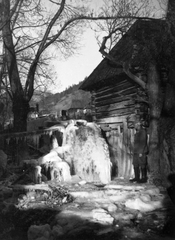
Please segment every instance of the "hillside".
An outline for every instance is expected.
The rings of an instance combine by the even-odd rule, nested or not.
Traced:
[[[79,88],[82,83],[81,81],[79,84],[73,85],[65,90],[59,93],[54,94],[50,93],[46,93],[47,96],[45,97],[42,96],[41,93],[36,92],[34,95],[30,104],[31,106],[35,106],[37,102],[39,105],[39,111],[46,110],[50,112],[56,111],[55,110],[55,106],[57,110],[60,106],[64,106],[67,104],[71,104],[69,103],[73,98],[75,103],[76,101],[79,106],[81,102],[81,106],[86,107],[90,105],[91,98],[91,94],[82,90],[79,90]]]

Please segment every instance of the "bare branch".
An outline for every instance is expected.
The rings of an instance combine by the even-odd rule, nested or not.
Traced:
[[[147,19],[151,20],[152,18],[145,17],[141,18],[143,17],[127,16],[119,16],[121,17],[115,16],[109,17],[101,16],[97,17],[85,16],[79,16],[74,18],[73,18],[69,20],[66,22],[65,23],[59,32],[56,34],[54,36],[48,43],[46,43],[42,50],[42,52],[55,41],[70,24],[76,21],[85,20],[96,21],[100,20],[113,19],[117,19],[115,18],[122,19],[129,18],[137,20],[135,19],[149,20]]]
[[[48,26],[43,38],[38,50],[36,58],[37,57],[42,53],[42,52],[45,44],[48,38],[50,32],[54,24],[61,14],[64,9],[65,1],[66,0],[62,0],[61,4],[59,9],[54,16]]]
[[[140,85],[143,89],[146,89],[146,85],[144,81],[129,71],[129,64],[125,62],[126,63],[120,63],[116,61],[114,57],[113,57],[108,53],[105,51],[106,47],[106,43],[107,41],[111,36],[114,32],[115,31],[111,32],[108,36],[104,37],[100,48],[99,50],[102,54],[105,57],[111,61],[117,66],[115,67],[123,67],[123,69],[127,76],[131,78],[135,82]],[[121,29],[119,28],[120,29],[116,29],[116,31]]]
[[[141,79],[129,71],[129,67],[127,63],[123,63],[123,69],[124,71],[127,75],[128,76],[138,84],[145,90],[146,88],[146,83]]]
[[[15,16],[13,20],[12,27],[13,30],[13,26],[14,27],[19,15],[19,11],[22,5],[23,1],[24,0],[17,0],[12,10],[11,9],[11,14],[10,18],[12,18],[12,17],[15,13]]]

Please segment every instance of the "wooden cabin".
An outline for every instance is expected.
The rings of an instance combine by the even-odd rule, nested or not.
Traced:
[[[132,161],[132,153],[135,129],[134,128],[134,122],[141,121],[145,127],[149,127],[149,108],[145,91],[136,83],[131,79],[128,76],[124,71],[122,66],[117,66],[107,58],[104,58],[89,76],[81,85],[80,89],[91,92],[93,105],[93,120],[99,124],[105,133],[104,135],[108,143],[110,151],[111,160],[113,164],[113,169],[112,174],[115,176],[128,178],[132,176],[133,172]],[[147,52],[146,44],[151,41],[156,43],[160,38],[164,30],[165,24],[163,20],[137,20],[128,31],[118,42],[109,53],[118,63],[130,62],[130,71],[146,82],[147,77],[147,73],[145,69],[145,63],[150,61],[150,56]]]
[[[73,93],[65,95],[65,96],[61,98],[61,100],[54,105],[52,109],[53,110],[58,112],[58,115],[63,119],[61,120],[74,119],[80,119],[85,117],[84,115],[84,111],[85,109],[89,109],[90,107],[91,96],[89,92],[85,92],[81,90],[77,90],[73,92]]]

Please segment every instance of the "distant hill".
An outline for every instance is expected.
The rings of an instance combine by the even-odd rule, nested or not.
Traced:
[[[57,102],[62,102],[64,105],[64,101],[67,101],[68,98],[72,98],[76,99],[81,102],[83,106],[87,106],[90,104],[91,100],[91,94],[82,90],[79,90],[79,88],[82,83],[81,81],[80,83],[76,84],[69,87],[65,90],[59,93],[54,94],[50,93],[45,93],[46,97],[43,97],[43,96],[40,91],[40,93],[36,91],[30,103],[31,106],[35,106],[37,102],[39,105],[39,110],[46,110],[50,112],[53,111],[54,107],[55,106],[59,103]]]

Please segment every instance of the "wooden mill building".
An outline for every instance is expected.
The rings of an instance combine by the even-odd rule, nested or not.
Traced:
[[[108,143],[110,151],[111,160],[113,164],[113,175],[120,177],[132,177],[132,153],[135,129],[133,124],[137,121],[141,121],[145,127],[149,127],[149,109],[146,92],[125,73],[122,66],[117,66],[107,58],[104,58],[89,76],[81,85],[80,89],[91,92],[92,96],[93,112],[93,118],[101,127],[104,130],[106,139]],[[147,72],[145,66],[146,63],[150,61],[150,56],[147,52],[146,45],[151,41],[156,44],[160,39],[165,26],[165,21],[161,20],[137,20],[112,49],[109,53],[118,63],[125,63],[129,61],[131,73],[140,77],[143,81],[147,82]],[[161,72],[163,78],[164,77],[163,67]]]

